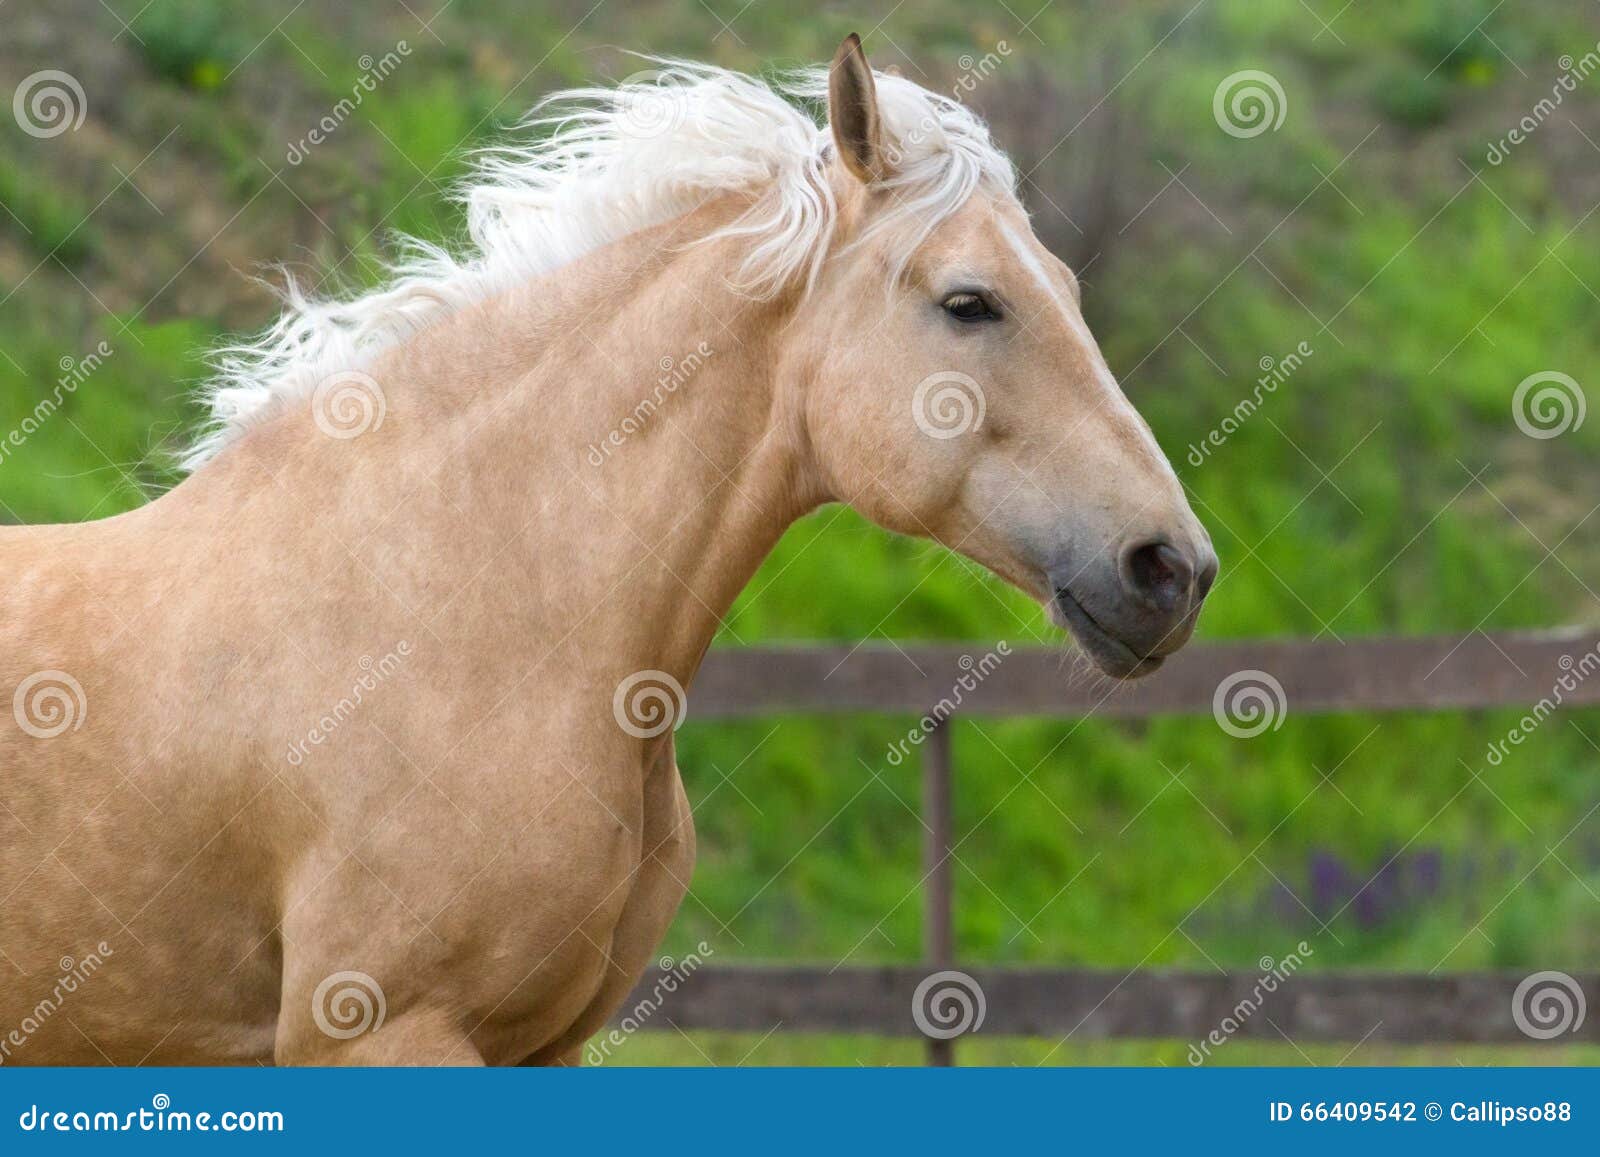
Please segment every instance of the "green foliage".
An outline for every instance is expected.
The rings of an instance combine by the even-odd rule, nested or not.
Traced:
[[[1389,119],[1412,129],[1426,128],[1441,122],[1448,116],[1453,85],[1449,76],[1437,72],[1430,75],[1420,73],[1408,62],[1385,73],[1375,92],[1376,105]]]
[[[0,445],[0,521],[49,522],[108,516],[138,506],[176,480],[170,456],[183,444],[174,438],[187,418],[178,408],[186,381],[198,378],[196,352],[215,338],[215,330],[201,322],[123,325],[118,319],[108,318],[85,326],[80,344],[61,344],[42,328],[0,334],[8,358],[0,359],[0,438],[15,434],[21,443]]]
[[[237,62],[250,48],[231,17],[236,6],[221,0],[153,0],[134,21],[133,32],[141,52],[150,68],[159,76],[187,88],[203,91],[214,90],[224,84]]]
[[[1450,77],[1468,75],[1485,67],[1493,67],[1494,49],[1479,31],[1492,14],[1493,4],[1485,0],[1426,0],[1403,7],[1401,42],[1424,69],[1444,71]]]
[[[0,215],[0,229],[8,229],[20,235],[30,250],[39,257],[52,257],[66,265],[77,265],[94,250],[95,229],[85,223],[85,208],[71,190],[63,189],[57,179],[24,167],[0,166],[0,203],[5,209]],[[12,134],[6,133],[5,138],[9,148]]]

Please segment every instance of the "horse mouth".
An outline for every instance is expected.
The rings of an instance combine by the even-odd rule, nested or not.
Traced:
[[[1141,656],[1102,626],[1065,587],[1056,588],[1050,607],[1051,618],[1060,626],[1070,631],[1083,651],[1100,671],[1113,678],[1127,680],[1141,678],[1158,670],[1164,662],[1164,656]]]

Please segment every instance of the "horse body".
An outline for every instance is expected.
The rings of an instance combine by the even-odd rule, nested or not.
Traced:
[[[331,1040],[312,1023],[315,985],[338,971],[361,971],[382,986],[391,1047],[406,1031],[394,1010],[450,1028],[418,1035],[409,1060],[521,1060],[585,1023],[591,1032],[643,968],[687,886],[694,842],[668,732],[642,741],[614,723],[613,690],[629,673],[656,668],[687,685],[723,610],[799,507],[767,437],[758,374],[740,382],[763,355],[754,313],[727,335],[705,333],[699,304],[651,285],[668,249],[661,229],[609,247],[566,273],[442,323],[374,367],[388,387],[385,420],[355,443],[322,436],[305,410],[262,425],[186,484],[132,514],[86,526],[7,528],[0,557],[16,580],[8,612],[6,687],[44,667],[72,673],[85,692],[79,727],[45,739],[10,730],[0,740],[14,833],[4,846],[0,942],[21,972],[0,991],[0,1024],[19,1022],[53,982],[56,960],[108,944],[114,954],[46,1026],[66,1058],[235,1060],[314,1060]],[[597,470],[579,457],[659,374],[657,345],[631,340],[645,318],[696,345],[743,343],[706,359],[680,414],[714,458],[690,453],[665,421]],[[370,665],[403,649],[406,653],[344,719],[337,710]],[[528,348],[485,354],[468,340],[484,327],[524,336]],[[723,259],[710,247],[675,261],[681,268]],[[605,1008],[583,1017],[613,971]],[[584,316],[594,348],[569,325],[574,313]],[[679,495],[707,496],[687,517]]]
[[[75,673],[60,702],[20,714],[43,725],[42,737],[11,725],[0,738],[6,833],[0,852],[0,944],[9,974],[0,989],[0,1048],[7,1060],[132,1063],[156,1047],[170,1027],[186,1024],[208,1042],[207,1055],[246,1057],[272,1041],[272,1015],[236,1014],[234,1003],[263,1010],[274,979],[248,960],[223,987],[198,983],[204,975],[227,975],[241,959],[224,960],[218,937],[246,944],[269,936],[275,921],[245,880],[260,876],[270,849],[224,821],[251,793],[249,767],[231,759],[195,766],[194,749],[215,744],[203,731],[214,719],[186,701],[190,672],[205,659],[187,652],[168,629],[177,601],[163,605],[163,582],[188,569],[182,562],[165,571],[146,532],[162,521],[164,503],[89,527],[7,528],[0,537],[0,558],[10,578],[0,655],[9,689],[41,671]],[[63,998],[58,983],[79,961],[97,962],[97,971]],[[124,917],[141,926],[153,958],[136,969],[123,967],[138,958],[138,941],[125,931]],[[72,723],[56,736],[54,709]],[[203,930],[191,924],[196,910],[208,913]],[[167,548],[183,549],[187,541],[168,538]]]
[[[848,501],[881,524],[957,548],[1044,602],[1108,671],[1141,674],[1186,640],[1205,590],[1208,546],[1151,437],[1116,390],[1078,315],[1067,276],[1029,236],[1016,201],[967,188],[907,254],[865,243],[883,208],[866,174],[882,172],[871,73],[847,43],[832,98],[837,156],[804,190],[830,212],[827,273],[755,295],[736,286],[756,191],[721,191],[545,272],[453,304],[370,351],[355,379],[368,405],[351,437],[336,397],[287,395],[245,424],[187,481],[142,509],[94,524],[0,529],[0,562],[11,580],[0,630],[0,689],[16,688],[15,728],[0,729],[0,970],[0,1060],[36,1062],[570,1063],[643,971],[687,890],[695,839],[671,739],[687,687],[726,610],[787,525],[826,500]],[[916,379],[977,358],[995,375],[986,424],[965,440],[915,432]],[[945,316],[982,279],[1029,323],[1000,338]],[[666,696],[640,716],[630,695],[643,681]],[[1063,408],[1062,376],[1089,392]],[[895,389],[875,395],[862,386],[887,374]]]

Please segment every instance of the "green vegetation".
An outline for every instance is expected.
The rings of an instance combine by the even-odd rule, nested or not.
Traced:
[[[156,74],[175,83],[198,90],[214,89],[224,83],[234,66],[248,50],[248,43],[240,34],[242,30],[230,25],[227,8],[208,0],[157,0],[144,8],[134,20],[133,31],[141,54]]]
[[[38,259],[55,259],[68,266],[78,262],[93,249],[93,232],[82,224],[87,214],[85,207],[53,186],[39,183],[24,169],[0,169],[0,203],[5,206],[8,225],[25,239],[27,249]]]
[[[1516,11],[1470,0],[1347,8],[1326,31],[1298,0],[1124,7],[1055,3],[1024,30],[1008,12],[933,0],[901,8],[866,45],[876,60],[942,89],[1002,39],[1012,54],[972,95],[1016,154],[1041,231],[1086,269],[1085,308],[1109,359],[1173,458],[1224,561],[1201,638],[1459,632],[1596,622],[1600,420],[1539,441],[1512,422],[1512,390],[1530,374],[1557,369],[1592,389],[1600,360],[1599,150],[1558,115],[1496,167],[1484,155],[1596,41],[1587,6],[1575,2]],[[72,520],[127,509],[170,478],[158,454],[187,421],[200,350],[220,331],[260,324],[271,308],[236,272],[279,257],[368,279],[388,230],[453,235],[459,214],[441,195],[462,157],[552,87],[641,67],[603,46],[622,45],[756,69],[824,59],[850,24],[831,8],[796,20],[770,6],[714,6],[659,0],[616,15],[556,1],[454,5],[430,32],[403,11],[322,22],[158,0],[138,26],[166,30],[127,51],[137,75],[117,108],[91,104],[90,128],[50,140],[18,139],[0,173],[0,425],[14,429],[59,380],[61,357],[82,358],[103,340],[116,350],[0,468],[0,518]],[[1484,755],[1517,713],[1303,718],[1291,705],[1281,730],[1233,740],[1207,720],[962,723],[955,732],[960,954],[987,962],[1248,968],[1307,939],[1313,967],[1593,969],[1600,956],[1600,712],[1556,716],[1497,768]],[[721,959],[915,960],[920,936],[917,769],[884,760],[907,719],[868,717],[685,725],[678,744],[700,832],[701,864],[666,953],[709,941]],[[785,639],[970,639],[980,648],[1049,640],[1039,610],[963,561],[828,508],[795,527],[729,615],[722,646]],[[915,1042],[665,1035],[630,1040],[619,1062],[762,1062],[914,1062]],[[1271,73],[1289,103],[1282,128],[1244,139],[1219,130],[1212,96],[1223,77],[1248,68]],[[1183,1063],[1183,1044],[974,1044],[970,1058],[995,1063]],[[302,165],[286,166],[285,151],[400,38],[414,51]],[[1220,447],[1188,456],[1301,341],[1312,351]],[[1352,1060],[1529,1061],[1549,1052],[1364,1048]],[[1217,1063],[1303,1063],[1296,1049],[1240,1043]],[[1592,125],[1600,75],[1566,98]],[[119,180],[133,174],[81,228],[76,224]],[[1308,1059],[1333,1064],[1348,1050],[1316,1048]],[[187,126],[137,168],[177,119]]]

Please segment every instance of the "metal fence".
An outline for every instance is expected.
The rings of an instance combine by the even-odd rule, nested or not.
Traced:
[[[1540,633],[1334,640],[1271,640],[1191,646],[1148,681],[1117,687],[1065,679],[1058,648],[1017,648],[961,696],[960,714],[990,717],[1133,717],[1212,714],[1219,685],[1243,670],[1270,673],[1293,713],[1433,711],[1533,705],[1544,699],[1575,657],[1600,647],[1600,629],[1569,629]],[[1260,1002],[1232,1035],[1248,1038],[1336,1041],[1529,1043],[1511,1015],[1520,973],[1397,974],[1361,971],[1296,973],[1263,995],[1254,971],[999,969],[961,963],[985,993],[984,1035],[1198,1039],[1235,1014],[1242,999]],[[924,964],[899,966],[705,965],[675,987],[669,1019],[677,1028],[761,1032],[773,1030],[922,1036],[912,1014],[915,989],[932,972],[957,966],[949,856],[954,775],[950,739],[953,717],[933,728],[922,747],[925,878]],[[759,648],[713,651],[696,678],[689,715],[697,719],[804,713],[891,712],[924,715],[972,668],[972,645]],[[1600,704],[1600,678],[1563,693],[1563,707]],[[1561,1036],[1561,1042],[1600,1042],[1599,1014]],[[928,1063],[951,1064],[953,1041],[928,1040]],[[1575,978],[1585,993],[1600,994],[1600,972]],[[640,982],[635,998],[651,991],[660,978],[652,972]]]

